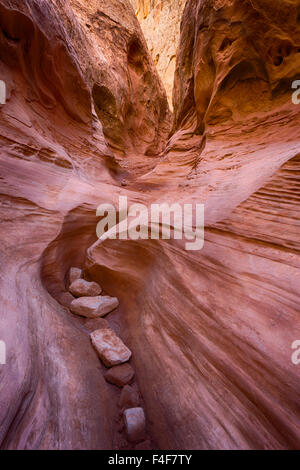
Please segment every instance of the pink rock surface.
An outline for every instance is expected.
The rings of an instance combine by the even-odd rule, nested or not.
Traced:
[[[72,267],[69,272],[69,284],[72,284],[74,281],[79,279],[82,278],[82,270],[80,268]]]
[[[89,271],[104,286],[117,285],[116,293],[124,310],[123,329],[128,328],[128,345],[134,353],[136,376],[152,422],[149,426],[150,434],[162,449],[276,449],[299,448],[298,370],[291,361],[291,345],[300,335],[298,308],[299,300],[299,143],[300,107],[293,104],[291,98],[291,84],[298,75],[300,56],[295,47],[300,41],[296,6],[288,2],[249,1],[217,1],[208,1],[188,1],[184,12],[175,78],[173,131],[165,151],[153,170],[139,177],[135,187],[147,187],[147,202],[162,200],[184,203],[199,202],[205,203],[205,241],[203,250],[194,253],[185,251],[181,241],[108,241],[94,245],[88,252]]]
[[[108,321],[103,318],[97,318],[95,319],[87,319],[84,323],[84,327],[87,331],[91,333],[96,330],[101,329],[109,329],[110,326],[109,325]]]
[[[106,372],[104,376],[107,381],[121,388],[130,383],[131,383],[134,377],[134,371],[130,364],[121,364],[123,365],[113,367]]]
[[[99,296],[95,297],[82,297],[73,300],[70,306],[70,310],[75,314],[80,315],[87,318],[93,318],[102,317],[106,315],[118,307],[119,303],[118,299],[116,298],[105,296]]]
[[[0,108],[0,197],[1,239],[0,339],[6,342],[8,354],[7,364],[1,368],[0,447],[6,449],[111,449],[114,445],[113,424],[115,411],[95,353],[86,330],[80,326],[80,319],[68,313],[64,306],[70,304],[72,295],[65,296],[65,284],[70,267],[84,265],[86,250],[96,239],[96,207],[102,202],[110,202],[117,198],[116,189],[124,173],[118,162],[119,158],[107,145],[103,131],[108,135],[109,129],[93,112],[93,86],[110,88],[116,98],[120,120],[124,122],[125,109],[139,109],[138,118],[132,110],[126,131],[119,134],[122,148],[132,148],[128,164],[141,173],[143,168],[152,168],[157,151],[161,151],[170,128],[165,94],[150,59],[137,21],[131,8],[122,0],[92,2],[54,0],[44,1],[0,0],[0,9],[0,37],[0,78],[7,83],[7,103]],[[140,43],[145,61],[145,77],[135,77],[133,69],[127,68],[127,45],[132,36]],[[133,128],[137,128],[136,142],[141,146],[139,152],[130,137]],[[110,36],[112,17],[118,26]],[[152,102],[148,110],[143,107],[149,96]],[[143,96],[143,80],[150,82]],[[149,149],[153,154],[144,158],[144,149]],[[116,134],[114,130],[109,141],[113,145]],[[143,131],[149,127],[150,133]]]
[[[151,444],[151,441],[147,440],[145,441],[144,441],[140,443],[135,446],[135,450],[139,451],[144,450],[152,450],[153,448]]]
[[[120,408],[123,409],[134,408],[139,407],[140,403],[140,398],[138,393],[134,388],[129,385],[125,385],[122,390],[120,398],[119,403]]]
[[[300,449],[299,417],[299,369],[291,362],[292,343],[300,337],[299,306],[299,174],[299,141],[300,107],[292,104],[292,82],[300,77],[300,37],[297,1],[188,0],[183,14],[175,75],[173,129],[165,95],[134,14],[127,0],[62,1],[0,0],[0,71],[7,85],[7,103],[0,108],[0,226],[0,340],[6,342],[8,364],[1,366],[0,449],[113,449],[128,445],[115,436],[116,401],[106,383],[83,321],[66,310],[72,297],[65,295],[67,274],[72,266],[84,266],[85,278],[98,282],[109,295],[117,296],[123,309],[110,320],[134,355],[134,368],[149,421],[146,428],[159,449]],[[119,195],[128,196],[128,203],[164,201],[205,204],[205,243],[202,252],[187,252],[181,240],[96,241],[96,209],[100,203],[117,203]]]
[[[135,442],[144,441],[146,434],[146,423],[145,416],[143,408],[138,407],[134,408],[128,409],[124,411],[124,418],[127,437],[130,442]]]
[[[84,297],[86,298],[88,296],[93,297],[93,301],[95,304],[95,297],[99,295],[102,291],[101,287],[95,282],[89,282],[83,279],[77,279],[70,285],[69,289],[71,293],[72,294],[76,297]]]

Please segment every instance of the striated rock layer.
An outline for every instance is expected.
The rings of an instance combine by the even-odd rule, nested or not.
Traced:
[[[98,358],[88,337],[96,328],[71,314],[68,307],[74,299],[67,291],[69,267],[84,267],[84,278],[100,284],[106,294],[121,299],[113,324],[129,349],[147,417],[147,430],[158,449],[299,449],[299,368],[291,362],[291,343],[300,338],[299,305],[300,278],[299,257],[300,145],[299,141],[300,107],[292,104],[292,81],[300,78],[300,30],[298,1],[236,0],[188,0],[183,15],[175,78],[173,129],[167,142],[172,124],[165,93],[128,0],[67,1],[0,0],[0,79],[7,83],[7,103],[0,108],[1,218],[0,339],[7,343],[7,364],[0,367],[0,446],[9,449],[102,449],[120,446],[113,436],[117,402],[103,376]],[[205,203],[205,243],[202,251],[187,252],[181,240],[96,241],[96,207],[101,203],[116,203],[119,195],[126,195],[130,201],[149,205],[154,201]]]
[[[180,22],[186,0],[130,0],[136,12],[136,15],[140,23],[152,57],[165,87],[170,107],[172,108],[172,99],[174,76],[176,61],[176,54],[179,41],[180,29]]]
[[[0,0],[0,78],[7,84],[7,102],[0,110],[1,220],[0,337],[7,345],[7,364],[0,367],[0,442],[3,449],[104,449],[113,447],[113,426],[115,410],[95,352],[91,345],[88,332],[63,304],[69,306],[74,298],[66,290],[67,274],[71,266],[82,266],[86,250],[96,239],[96,207],[101,202],[111,202],[118,196],[120,182],[133,166],[137,172],[152,167],[157,155],[163,148],[169,128],[167,99],[149,56],[139,25],[127,1],[39,1],[4,1]]]

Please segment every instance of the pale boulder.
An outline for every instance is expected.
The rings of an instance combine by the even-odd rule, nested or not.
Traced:
[[[70,285],[75,281],[81,278],[82,278],[82,270],[79,268],[75,267],[71,267],[69,273],[69,281]]]
[[[92,343],[98,354],[100,358],[103,362],[105,366],[110,367],[121,364],[127,362],[130,358],[132,354],[130,350],[126,347],[122,340],[115,334],[113,330],[109,329],[103,329],[94,331],[90,336]]]
[[[77,279],[70,285],[69,290],[75,297],[82,297],[86,296],[93,297],[100,295],[102,291],[102,288],[95,282],[89,282],[83,279]]]
[[[75,314],[91,319],[105,316],[107,314],[119,306],[119,302],[117,298],[105,296],[97,296],[95,297],[81,297],[73,300],[70,307],[71,311]]]
[[[146,423],[144,411],[141,407],[134,408],[128,409],[124,411],[124,419],[127,436],[129,442],[137,442],[144,441],[146,436]]]

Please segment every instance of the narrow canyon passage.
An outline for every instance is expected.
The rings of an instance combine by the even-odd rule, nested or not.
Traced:
[[[294,104],[292,83],[300,79],[300,4],[298,0],[189,0],[170,15],[170,19],[181,17],[180,38],[178,24],[165,33],[159,72],[155,66],[155,49],[150,52],[141,28],[155,28],[155,19],[166,6],[161,2],[142,2],[147,12],[141,13],[141,2],[125,0],[36,0],[0,0],[0,79],[6,86],[5,103],[0,104],[0,224],[0,341],[6,341],[6,364],[0,365],[0,449],[208,449],[296,449],[300,447],[299,367],[291,361],[293,341],[300,339],[300,259],[299,255],[300,197],[300,105]],[[182,240],[97,240],[96,228],[100,218],[95,214],[100,203],[118,205],[120,196],[127,197],[128,205],[138,203],[150,208],[152,203],[205,204],[205,242],[201,251],[187,251]],[[107,370],[90,338],[94,331],[112,329],[133,355],[125,361],[135,372],[130,386],[139,398],[129,406],[142,408],[146,417],[146,435],[130,443],[123,423],[122,388],[106,381]],[[70,268],[81,268],[84,281],[98,283],[103,290],[99,295],[117,298],[120,304],[103,318],[88,319],[71,311],[75,295],[71,294]],[[170,110],[170,70],[175,69],[172,114]],[[171,41],[179,36],[175,62]],[[166,86],[160,81],[166,71]],[[153,45],[163,41],[154,37]]]

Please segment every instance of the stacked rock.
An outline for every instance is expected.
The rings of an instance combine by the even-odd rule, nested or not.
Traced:
[[[109,368],[104,376],[107,381],[119,387],[123,387],[119,403],[122,410],[128,442],[137,443],[145,440],[146,434],[146,422],[143,408],[139,407],[140,400],[137,392],[129,385],[134,380],[134,370],[128,362],[131,357],[132,353],[118,336],[110,328],[97,330],[90,334],[92,343],[104,365]]]
[[[101,320],[104,324],[101,328],[91,332],[90,337],[93,345],[99,357],[107,369],[104,375],[106,381],[122,389],[119,403],[123,416],[128,442],[136,444],[136,450],[146,450],[151,449],[151,445],[150,441],[146,441],[146,422],[144,410],[140,405],[140,396],[130,385],[134,379],[135,373],[132,367],[128,362],[132,355],[130,350],[109,326],[105,320]],[[70,309],[74,314],[91,319],[103,317],[115,309],[119,306],[119,300],[115,297],[101,296],[102,289],[98,283],[94,282],[89,282],[83,279],[81,269],[73,267],[69,273],[69,291],[76,298],[71,302]]]
[[[70,310],[75,314],[91,319],[105,316],[119,306],[118,298],[106,296],[101,296],[102,289],[98,283],[94,282],[88,282],[82,278],[82,270],[78,268],[70,268],[69,279],[70,283],[69,290],[72,295],[76,298],[70,303]]]
[[[108,369],[104,376],[107,381],[122,389],[119,405],[122,411],[128,441],[132,443],[140,443],[146,439],[146,421],[144,411],[140,406],[140,399],[139,395],[129,384],[133,381],[135,373],[132,367],[128,362],[131,357],[132,353],[114,331],[109,328],[97,330],[91,333],[91,341],[99,356],[103,363]],[[146,449],[150,446],[147,440],[143,445]]]

